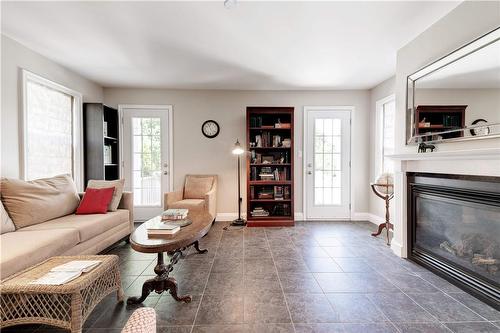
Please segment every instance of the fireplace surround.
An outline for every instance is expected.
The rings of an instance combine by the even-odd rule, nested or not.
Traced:
[[[409,258],[431,270],[463,289],[500,310],[500,177],[458,175],[409,172],[407,176],[408,251]]]

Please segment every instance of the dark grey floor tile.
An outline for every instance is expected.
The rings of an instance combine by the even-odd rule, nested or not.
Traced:
[[[393,322],[418,322],[422,323],[429,322],[436,322],[437,320],[406,295],[402,293],[379,293],[367,295],[370,299],[378,308],[381,311]]]
[[[381,322],[389,321],[388,319],[370,300],[367,296],[368,295],[351,293],[347,294],[341,293],[337,293],[333,294],[327,294],[327,297],[334,309],[338,313],[340,322],[358,323]]]
[[[342,270],[338,264],[334,262],[334,260],[330,258],[314,258],[308,257],[310,258],[304,258],[304,260],[307,266],[311,272],[342,272]]]
[[[396,323],[395,326],[403,333],[450,333],[450,330],[440,323]]]
[[[328,323],[339,322],[339,317],[330,304],[324,294],[285,294],[289,310],[294,323]]]
[[[330,257],[326,251],[323,248],[319,247],[305,247],[307,248],[302,248],[298,251],[301,255],[302,257],[307,258],[328,258]]]
[[[272,258],[264,258],[260,259],[245,259],[244,264],[244,272],[245,276],[252,275],[266,275],[276,273],[276,269]]]
[[[369,272],[373,271],[372,267],[369,266],[364,258],[334,258],[333,260],[340,266],[343,272]]]
[[[438,289],[446,293],[453,292],[463,292],[462,290],[444,279],[433,273],[429,271],[420,271],[415,273]]]
[[[397,329],[390,323],[383,323],[361,324],[353,323],[351,324],[345,324],[343,325],[345,333],[398,333]]]
[[[234,259],[226,258],[224,259],[216,258],[213,264],[211,271],[213,273],[235,273],[237,272],[243,274],[243,262],[245,262],[241,259]]]
[[[324,247],[342,246],[343,245],[341,241],[337,238],[331,237],[327,237],[323,238],[316,238],[317,243],[321,246]]]
[[[343,325],[339,323],[317,323],[313,324],[295,324],[295,332],[298,333],[343,333],[344,331]]]
[[[41,327],[39,326],[41,325],[17,325],[15,326],[11,326],[4,328],[1,329],[1,332],[4,333],[30,333],[34,332]]]
[[[194,326],[193,333],[294,333],[293,324],[236,324],[234,325],[210,325]]]
[[[304,272],[280,272],[279,277],[284,293],[322,293],[322,289],[317,282],[312,273]]]
[[[280,282],[277,273],[273,272],[262,274],[245,274],[244,279],[244,283],[245,293],[267,293],[282,292]]]
[[[387,274],[383,274],[384,277],[399,288],[404,292],[418,293],[433,292],[438,292],[438,290],[432,285],[418,276],[411,273],[389,273]]]
[[[190,294],[199,295],[203,294],[209,275],[208,271],[197,271],[186,273],[181,271],[177,272],[174,271],[171,276],[175,278],[178,284],[178,288],[179,294]]]
[[[433,293],[409,294],[412,299],[429,312],[431,313],[441,321],[449,322],[460,321],[481,321],[485,320],[456,300],[441,292]]]
[[[120,333],[122,329],[116,328],[117,329],[103,328],[89,328],[83,330],[83,333]],[[40,333],[42,333],[42,331],[37,332]],[[45,332],[48,333],[53,333],[51,332]],[[67,332],[69,331],[65,331],[63,332]],[[160,332],[159,330],[158,333]]]
[[[457,300],[481,316],[490,321],[500,321],[500,311],[497,310],[467,293],[462,292],[458,293],[448,293],[451,297]]]
[[[185,325],[183,326],[172,326],[158,327],[157,325],[156,333],[191,333],[192,325]]]
[[[253,294],[246,294],[244,297],[244,323],[290,323],[291,321],[290,317],[283,293],[255,293]]]
[[[220,273],[210,273],[207,285],[205,290],[205,294],[242,294],[244,291],[244,277],[243,272],[235,271],[236,272]]]
[[[323,247],[323,248],[331,258],[344,258],[355,257],[359,257],[359,255],[356,250],[356,249],[352,247],[340,246],[336,246],[332,247]]]
[[[275,258],[275,265],[278,272],[308,272],[309,270],[305,262],[304,261],[301,257],[297,257],[291,258],[292,257],[285,258],[281,258],[277,257],[279,258]]]
[[[487,322],[471,322],[467,323],[444,323],[452,332],[457,333],[500,333],[500,328],[495,326],[491,323]]]
[[[245,246],[244,249],[244,259],[248,259],[271,258],[272,256],[270,249],[266,244],[266,246],[258,245],[254,245],[252,246]]]
[[[234,324],[243,323],[244,315],[244,300],[243,296],[235,295],[204,295],[195,321],[196,325],[225,324]]]
[[[91,328],[123,328],[131,314],[137,309],[141,307],[152,307],[154,308],[158,301],[160,297],[148,297],[142,304],[136,305],[127,305],[124,302],[115,304],[116,305],[108,307],[102,314],[94,323]]]
[[[243,245],[239,244],[240,245],[232,246],[223,245],[225,246],[219,246],[215,257],[216,259],[220,258],[229,259],[242,259],[244,258],[244,254]]]
[[[136,276],[141,275],[150,264],[153,261],[135,260],[128,260],[121,263],[120,264],[120,272],[121,276],[133,275]],[[151,273],[154,274],[154,272]]]
[[[140,296],[142,292],[143,285],[146,280],[154,278],[154,276],[144,275],[143,275],[136,277],[136,278],[129,287],[125,289],[125,295],[127,299],[127,297],[136,296]],[[158,295],[155,293],[151,293],[150,296],[156,297]]]
[[[157,326],[187,325],[193,325],[199,305],[201,299],[201,295],[192,295],[192,300],[190,303],[178,302],[169,294],[163,294],[159,301],[157,303],[155,307],[156,312]]]
[[[325,293],[344,292],[372,293],[391,292],[400,291],[386,279],[380,275],[373,272],[371,273],[315,273],[314,275],[316,279]]]

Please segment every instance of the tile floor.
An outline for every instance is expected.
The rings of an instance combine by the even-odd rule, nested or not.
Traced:
[[[224,231],[225,222],[216,223],[201,243],[210,252],[200,255],[190,249],[175,267],[173,274],[180,282],[180,292],[193,294],[193,301],[189,304],[175,302],[169,294],[152,294],[143,305],[156,308],[158,333],[265,332],[430,332],[500,332],[500,313],[423,268],[408,261],[396,258],[382,240],[369,236],[374,226],[368,223],[336,222],[303,222],[292,228],[252,228]],[[133,251],[129,245],[122,243],[110,252],[120,256],[123,286],[127,296],[140,294],[143,281],[153,275],[156,256]],[[86,322],[84,333],[108,332],[119,332],[136,306],[117,304],[114,297],[110,295],[97,307]],[[63,332],[46,326],[23,326],[6,329],[1,332]]]

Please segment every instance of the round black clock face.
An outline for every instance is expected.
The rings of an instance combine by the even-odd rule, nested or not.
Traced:
[[[490,128],[487,126],[483,126],[485,127],[478,127],[471,129],[470,128],[471,135],[476,136],[481,136],[488,135],[490,132]],[[483,119],[476,119],[470,124],[473,125],[486,125],[487,123],[487,121]]]
[[[218,135],[220,131],[220,127],[218,123],[216,121],[212,120],[208,120],[203,123],[201,128],[202,130],[203,135],[208,138],[214,138]]]

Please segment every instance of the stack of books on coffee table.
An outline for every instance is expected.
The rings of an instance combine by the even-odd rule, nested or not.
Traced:
[[[188,209],[168,209],[162,213],[162,220],[170,221],[171,220],[177,221],[178,220],[183,220],[187,218],[188,213]]]

